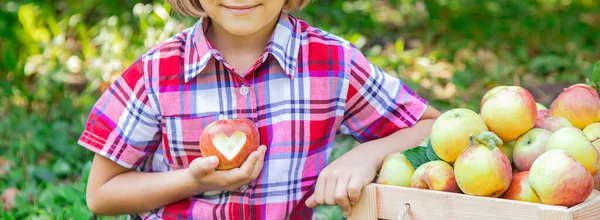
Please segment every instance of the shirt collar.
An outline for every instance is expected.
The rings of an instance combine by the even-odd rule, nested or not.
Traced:
[[[274,31],[265,49],[265,53],[272,55],[277,61],[289,78],[292,79],[296,70],[297,60],[300,48],[301,40],[301,29],[299,23],[296,18],[286,13],[282,12]],[[214,48],[210,47],[209,42],[204,33],[206,25],[206,18],[202,17],[192,28],[186,39],[184,51],[184,72],[185,82],[187,82],[202,72],[211,58],[221,59],[219,53]],[[266,55],[264,60],[266,60]]]

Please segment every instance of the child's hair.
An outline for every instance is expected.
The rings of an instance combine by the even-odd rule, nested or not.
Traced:
[[[205,16],[204,11],[200,3],[200,0],[166,0],[176,12],[186,15],[197,17]],[[287,12],[295,12],[303,9],[311,0],[286,0],[286,2],[284,5],[283,10]]]

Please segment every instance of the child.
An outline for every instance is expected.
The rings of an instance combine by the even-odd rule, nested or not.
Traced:
[[[178,12],[200,18],[197,23],[141,56],[103,94],[92,109],[79,143],[95,153],[87,189],[87,203],[92,212],[101,215],[129,214],[136,219],[310,219],[314,207],[321,204],[340,206],[346,215],[352,214],[351,204],[357,202],[363,187],[374,180],[383,160],[388,154],[411,148],[421,142],[420,138],[429,135],[433,120],[440,114],[400,80],[387,74],[370,63],[359,50],[345,40],[318,29],[288,14],[303,8],[310,0],[263,0],[249,1],[203,0],[168,0]],[[199,137],[204,127],[216,119],[245,118],[252,120],[259,129],[261,147],[239,168],[225,171],[215,170],[218,160],[213,157],[202,157],[199,150]],[[336,134],[350,134],[362,144],[328,165],[328,161]]]

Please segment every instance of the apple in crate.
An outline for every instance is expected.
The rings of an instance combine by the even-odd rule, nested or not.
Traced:
[[[430,138],[432,148],[437,156],[446,162],[453,163],[463,150],[469,146],[469,134],[477,135],[484,131],[488,131],[488,128],[482,118],[475,112],[469,109],[463,108],[456,108],[445,112],[438,117],[434,122],[432,126]]]
[[[532,95],[524,88],[517,86],[497,86],[484,94],[481,103],[481,116],[485,122],[489,130],[494,133],[504,142],[508,142],[516,140],[520,136],[535,126],[537,115],[537,105]]]
[[[441,160],[436,160],[427,162],[419,166],[415,171],[413,177],[412,175],[411,187],[415,188],[424,189],[428,189],[437,191],[454,192],[459,193],[460,191],[455,179],[453,167],[446,162]]]
[[[513,150],[513,162],[518,170],[523,171],[528,171],[533,163],[540,155],[546,151],[546,145],[550,136],[553,135],[551,131],[539,128],[534,128],[519,137],[516,141],[515,146]]]
[[[566,151],[561,149],[550,150],[542,154],[538,158],[533,164],[529,172],[529,185],[538,196],[543,204],[566,206],[570,207],[584,202],[592,193],[594,182],[592,175],[585,168],[585,167]]]
[[[479,196],[494,197],[499,197],[507,190],[511,182],[512,174],[513,169],[507,157],[498,146],[503,144],[499,137],[492,132],[483,132],[474,139],[473,136],[470,136],[470,146],[461,153],[454,164],[454,171],[457,184],[464,194]]]
[[[257,126],[250,119],[222,119],[213,122],[206,127],[203,131],[200,138],[200,149],[203,157],[213,156],[217,156],[219,160],[218,170],[226,170],[239,167],[244,163],[250,154],[258,149],[259,145],[259,134]]]
[[[583,131],[584,133],[596,148],[600,148],[600,123],[592,123],[584,128]]]
[[[597,168],[597,160],[598,152],[582,131],[577,128],[573,127],[568,127],[560,129],[552,134],[548,140],[546,147],[546,151],[557,149],[561,149],[566,151],[589,171],[589,173],[594,174]]]
[[[551,103],[550,112],[551,116],[562,116],[571,122],[574,127],[581,129],[583,129],[590,124],[596,122],[600,122],[600,96],[594,88],[584,84],[576,84],[569,87],[559,94],[559,96]]]
[[[531,202],[536,203],[541,203],[540,198],[536,194],[531,188],[528,181],[529,171],[522,171],[524,172],[519,172],[513,175],[511,183],[508,189],[502,196],[502,198],[519,201]]]
[[[548,130],[552,132],[554,132],[562,128],[567,127],[574,127],[570,122],[570,121],[563,117],[559,116],[550,116],[541,119],[537,119],[535,126],[535,128],[540,128]]]
[[[415,170],[407,158],[400,152],[396,152],[388,155],[384,160],[381,168],[376,182],[380,184],[399,186],[410,187],[412,177]]]

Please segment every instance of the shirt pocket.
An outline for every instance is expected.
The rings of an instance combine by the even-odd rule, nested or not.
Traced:
[[[207,115],[209,116],[185,117],[176,116],[172,117],[166,117],[164,121],[165,125],[164,142],[163,142],[165,154],[171,168],[176,169],[188,168],[190,162],[199,157],[202,157],[200,149],[200,136],[207,125],[219,119],[219,115]]]

